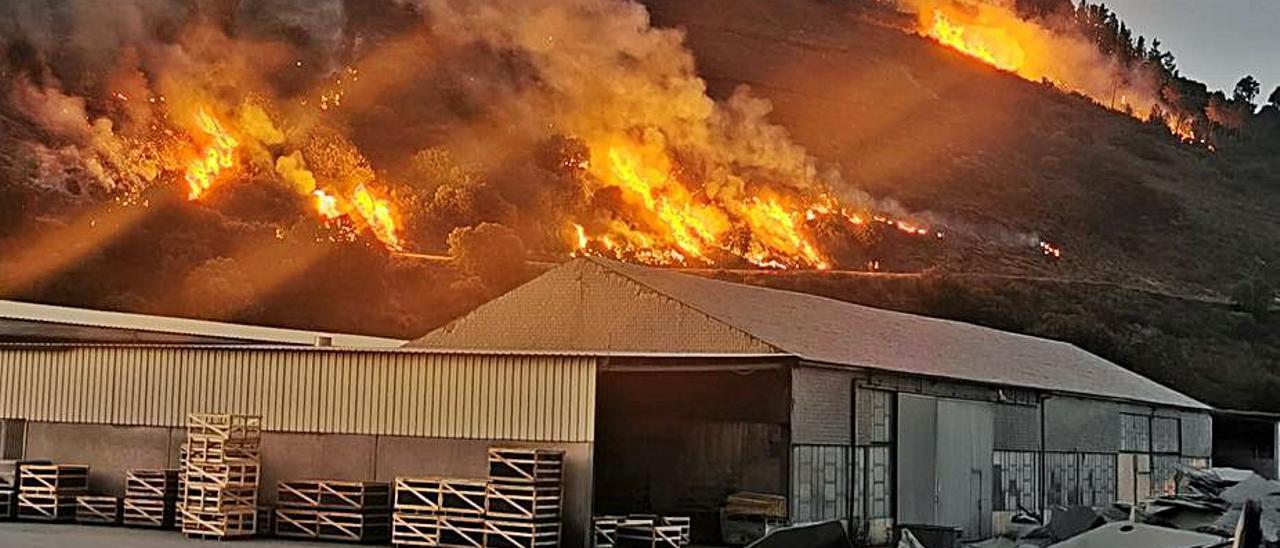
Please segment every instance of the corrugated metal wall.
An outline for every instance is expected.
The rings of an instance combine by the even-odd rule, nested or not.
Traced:
[[[448,354],[400,352],[272,349],[106,347],[0,348],[0,417],[43,421],[181,427],[188,412],[233,412],[261,414],[268,431],[363,434],[478,439],[580,442],[593,440],[596,358],[584,357]]]

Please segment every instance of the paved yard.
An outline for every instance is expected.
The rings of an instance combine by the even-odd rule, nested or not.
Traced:
[[[187,539],[178,531],[160,531],[114,527],[50,524],[23,522],[0,522],[0,548],[72,548],[77,547],[110,548],[144,548],[207,547],[228,546],[223,543]],[[249,539],[235,543],[254,548],[331,548],[341,545],[265,539]]]

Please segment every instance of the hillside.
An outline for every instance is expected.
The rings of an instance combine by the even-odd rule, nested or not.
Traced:
[[[969,249],[952,250],[944,260],[945,269],[972,272],[1017,272],[1112,281],[1189,293],[1222,292],[1265,265],[1280,265],[1280,160],[1242,176],[1236,161],[1176,142],[1168,134],[1070,95],[1003,73],[925,39],[868,22],[846,4],[820,1],[776,2],[765,0],[714,2],[646,1],[657,24],[682,28],[714,95],[723,96],[742,83],[774,103],[773,118],[818,158],[838,165],[847,181],[877,196],[896,199],[911,211],[928,210],[959,225],[1004,226],[1013,231],[1038,233],[1064,246],[1064,260],[1054,263]]]

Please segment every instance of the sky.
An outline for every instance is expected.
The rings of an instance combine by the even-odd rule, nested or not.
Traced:
[[[1173,53],[1182,74],[1205,83],[1212,89],[1223,89],[1229,94],[1241,77],[1250,73],[1262,83],[1262,101],[1280,84],[1280,0],[1104,0],[1136,33],[1161,39],[1163,49]]]

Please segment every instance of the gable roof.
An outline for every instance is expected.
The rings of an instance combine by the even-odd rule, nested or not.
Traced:
[[[1199,409],[1209,406],[1068,343],[1006,332],[970,324],[878,309],[808,294],[716,280],[665,269],[638,266],[597,258],[582,258],[557,268],[542,276],[574,279],[577,285],[559,284],[560,297],[570,300],[596,277],[620,278],[633,285],[632,295],[654,293],[665,297],[668,303],[727,327],[768,348],[814,362],[1098,396]],[[448,348],[469,325],[485,324],[486,305],[413,344]],[[623,322],[635,325],[633,305],[614,301],[601,304],[615,311],[611,317],[595,318],[581,329],[611,333],[615,342],[629,335],[616,333]],[[520,306],[516,289],[503,308],[519,310],[526,316],[491,318],[496,323],[559,321],[534,306]],[[483,329],[468,333],[469,340],[484,340],[495,348],[509,349],[522,343]],[[608,351],[586,345],[568,349]],[[626,348],[634,351],[662,349]]]
[[[89,343],[215,344],[270,344],[308,346],[328,345],[355,348],[393,348],[403,345],[403,340],[367,336],[255,326],[179,318],[94,310],[14,301],[0,300],[0,340],[46,342],[67,341]]]

